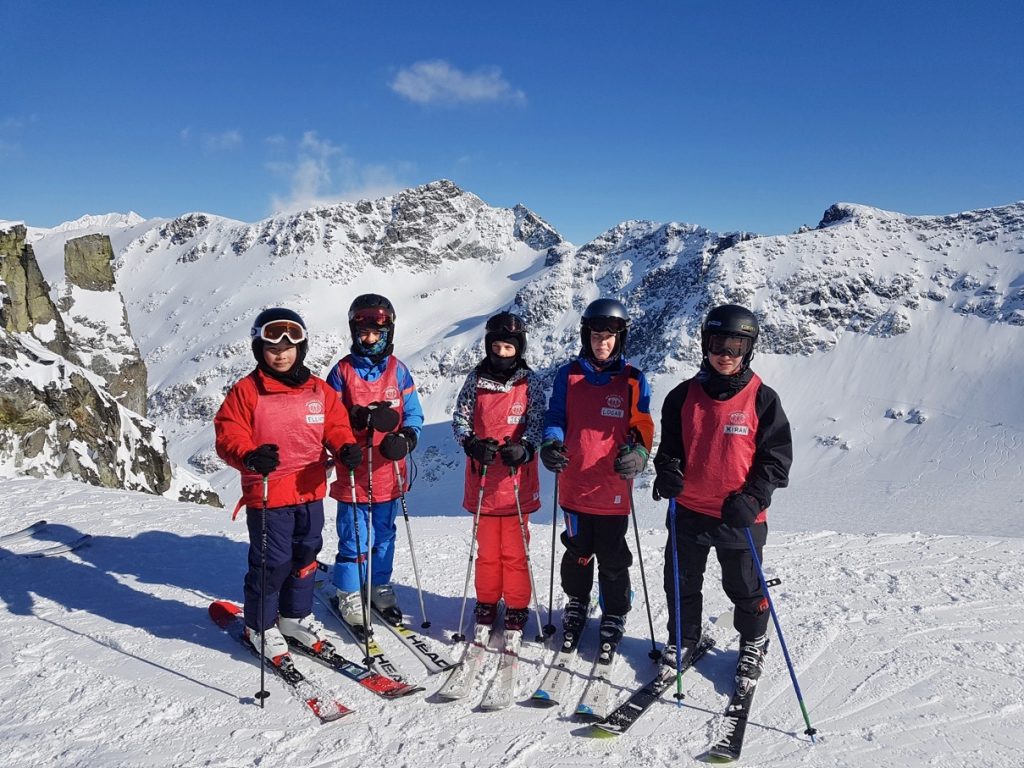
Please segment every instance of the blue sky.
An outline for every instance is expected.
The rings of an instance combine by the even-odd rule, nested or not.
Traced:
[[[817,221],[831,202],[848,201],[916,214],[946,213],[1024,200],[1024,2],[705,2],[325,3],[195,2],[55,2],[0,0],[4,37],[0,57],[0,217],[46,227],[89,213],[135,210],[149,218],[200,210],[249,221],[314,203],[376,196],[446,177],[495,206],[526,204],[578,245],[627,218],[688,222],[723,231],[787,232]]]

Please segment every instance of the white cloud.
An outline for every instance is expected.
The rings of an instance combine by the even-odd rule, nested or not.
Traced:
[[[294,160],[268,163],[267,167],[273,172],[288,179],[291,188],[286,196],[274,195],[271,202],[272,212],[291,212],[317,206],[377,198],[392,194],[407,186],[399,180],[400,173],[409,168],[384,165],[361,164],[349,156],[344,147],[320,138],[315,131],[307,131],[299,142]]]
[[[234,150],[242,145],[242,136],[238,130],[229,130],[218,133],[207,133],[203,135],[202,142],[203,150],[208,153],[213,153]]]
[[[505,101],[522,104],[527,100],[523,91],[513,88],[502,76],[500,69],[496,67],[483,68],[471,73],[464,73],[443,60],[430,60],[418,62],[399,71],[390,86],[396,93],[418,104],[490,102]]]

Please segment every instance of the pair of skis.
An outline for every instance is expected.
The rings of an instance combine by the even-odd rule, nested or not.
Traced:
[[[12,553],[14,555],[26,558],[32,558],[47,557],[62,554],[73,551],[87,544],[92,539],[91,535],[86,534],[64,543],[56,543],[40,548],[26,552]],[[39,520],[19,530],[0,536],[0,546],[31,537],[36,533],[45,529],[48,524],[46,520]]]
[[[407,673],[388,657],[373,633],[367,638],[362,630],[347,623],[340,612],[335,588],[332,582],[330,565],[318,561],[315,578],[314,595],[328,610],[355,643],[361,648],[369,647],[369,666],[375,668],[378,672],[404,683],[410,679]],[[390,623],[375,609],[371,609],[371,617],[376,620],[375,625],[383,625],[422,663],[429,675],[437,674],[453,668],[454,664],[444,653],[437,651],[424,635],[403,624],[399,625]]]
[[[519,652],[522,641],[522,631],[505,629],[501,634],[498,664],[480,704],[480,709],[484,711],[495,711],[510,708],[515,698],[519,664]],[[490,625],[476,624],[472,641],[466,644],[460,664],[450,673],[448,678],[437,694],[440,699],[447,701],[461,700],[468,697],[485,664],[493,631]]]
[[[756,681],[746,680],[737,685],[722,716],[719,740],[698,758],[712,764],[725,764],[737,761],[741,754],[745,732],[756,688]],[[607,737],[622,735],[640,719],[663,694],[675,684],[677,673],[673,666],[663,665],[656,676],[646,684],[632,693],[629,698],[602,720],[594,723],[594,734]],[[706,635],[681,671],[687,671],[714,646],[714,639]]]
[[[314,660],[332,669],[384,699],[400,698],[419,692],[424,689],[388,677],[344,657],[330,643],[325,643],[318,649],[308,647],[291,638],[287,638],[290,650]],[[335,699],[332,693],[300,672],[291,658],[286,657],[280,664],[267,663],[267,668],[283,680],[291,693],[303,702],[322,723],[332,722],[354,711]],[[226,601],[215,601],[208,607],[211,619],[249,650],[259,660],[259,650],[252,645],[245,636],[240,605]]]

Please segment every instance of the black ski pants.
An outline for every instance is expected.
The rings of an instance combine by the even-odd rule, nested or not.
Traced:
[[[629,520],[627,515],[598,515],[576,512],[563,508],[566,529],[560,536],[566,548],[560,567],[562,588],[567,595],[589,602],[594,579],[594,560],[597,560],[600,603],[604,614],[624,616],[631,608],[631,585],[629,571],[632,561],[632,555],[626,542]]]
[[[766,633],[769,617],[768,606],[748,544],[741,548],[737,546],[736,529],[730,529],[724,541],[716,539],[713,529],[697,534],[681,515],[677,518],[676,533],[678,555],[682,642],[697,640],[701,634],[703,602],[702,588],[709,551],[713,546],[722,572],[722,584],[726,594],[735,606],[733,623],[742,641],[758,638]],[[672,540],[670,535],[665,550],[664,583],[668,606],[668,634],[670,643],[676,643],[675,606],[676,582],[673,563]],[[758,559],[762,559],[763,547],[766,531],[757,531],[754,536]]]

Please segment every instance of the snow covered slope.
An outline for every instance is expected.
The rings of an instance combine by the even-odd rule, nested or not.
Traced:
[[[272,679],[264,711],[253,702],[260,675],[248,655],[210,622],[205,609],[212,598],[240,599],[246,549],[244,524],[230,522],[226,511],[66,482],[22,478],[0,480],[1,533],[44,516],[55,522],[36,539],[1,546],[0,740],[7,768],[180,768],[184,766],[521,766],[698,766],[697,758],[714,740],[737,658],[734,633],[717,627],[718,648],[686,676],[684,707],[666,696],[630,733],[614,741],[596,740],[569,717],[583,683],[575,680],[567,706],[546,710],[521,705],[494,714],[475,711],[482,687],[466,702],[444,703],[433,696],[439,684],[384,631],[379,642],[428,689],[415,697],[387,703],[323,667],[297,662],[357,712],[338,723],[321,726]],[[1019,672],[1024,646],[1023,540],[916,533],[860,535],[820,532],[773,534],[765,554],[767,572],[784,580],[773,594],[819,744],[810,745],[778,645],[769,655],[746,738],[743,764],[765,768],[836,765],[845,768],[1014,768],[1024,752],[1024,693]],[[414,533],[432,636],[441,649],[457,623],[472,520],[415,516]],[[639,590],[613,679],[615,702],[651,671],[644,606]],[[648,530],[641,537],[659,643],[667,616],[659,579],[665,531]],[[539,587],[546,603],[550,516],[537,513],[532,547]],[[10,555],[91,532],[93,543],[70,556],[30,560]],[[398,597],[410,612],[417,605],[404,530],[399,530]],[[517,701],[528,698],[549,655],[527,643]],[[713,557],[707,577],[706,610],[713,616],[726,609]],[[860,513],[858,486],[845,489],[851,515]],[[581,645],[585,660],[597,653],[594,632]],[[935,528],[945,528],[945,510],[936,510]],[[345,642],[345,654],[358,659],[359,649]],[[335,546],[332,526],[327,526],[327,548]]]

